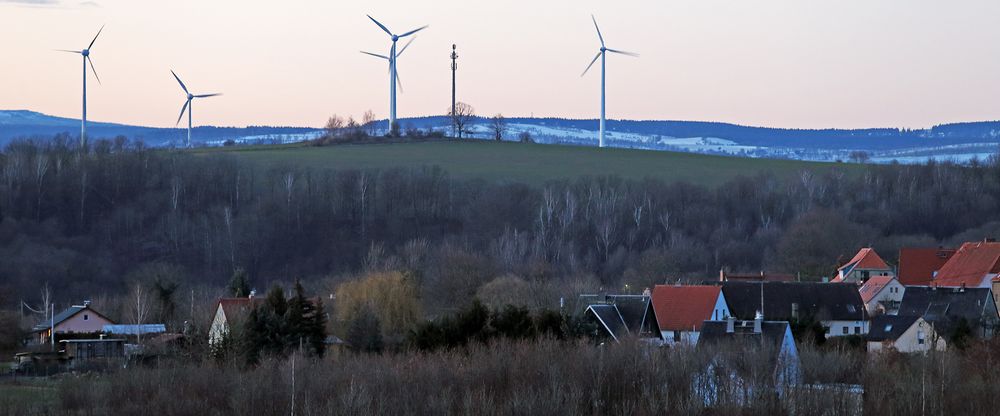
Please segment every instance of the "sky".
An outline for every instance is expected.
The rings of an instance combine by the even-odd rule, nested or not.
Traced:
[[[608,118],[719,121],[751,125],[796,128],[925,127],[947,122],[1000,119],[1000,52],[994,46],[1000,38],[1000,2],[993,0],[655,0],[596,1],[588,0],[462,0],[283,0],[0,0],[0,38],[4,39],[0,75],[0,109],[25,109],[72,118],[80,117],[81,57],[52,50],[85,48],[102,24],[107,24],[91,53],[102,84],[88,80],[88,119],[162,127],[174,126],[185,97],[168,70],[174,69],[194,93],[225,93],[221,96],[194,102],[195,125],[275,125],[320,126],[333,114],[358,117],[370,108],[380,119],[388,115],[388,75],[385,61],[358,53],[362,50],[386,54],[391,40],[364,15],[370,14],[398,34],[428,24],[398,62],[403,89],[398,98],[399,117],[443,114],[450,105],[451,72],[449,56],[453,42],[459,46],[458,97],[482,115],[595,118],[599,116],[600,67],[579,76],[600,47],[590,16],[595,15],[609,47],[639,53],[642,57],[608,56],[607,109]]]

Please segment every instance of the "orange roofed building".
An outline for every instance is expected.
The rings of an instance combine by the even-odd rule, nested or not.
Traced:
[[[874,249],[870,248],[863,248],[848,262],[838,268],[838,274],[830,281],[833,283],[856,283],[861,284],[865,282],[870,278],[874,276],[887,276],[894,277],[895,275],[892,268],[882,259]]]
[[[937,248],[901,248],[899,252],[899,264],[897,277],[900,283],[906,286],[925,286],[930,285],[944,265],[950,260],[957,250],[953,249]]]
[[[991,288],[993,281],[1000,273],[1000,243],[988,241],[968,242],[963,244],[945,264],[941,267],[933,281],[934,286],[949,287]]]
[[[721,286],[697,285],[688,286],[672,285],[656,285],[651,295],[653,310],[663,339],[666,344],[685,343],[692,345],[697,344],[702,326],[705,321],[718,321],[723,320],[731,316]]]

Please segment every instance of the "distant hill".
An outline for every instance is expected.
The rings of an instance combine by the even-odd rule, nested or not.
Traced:
[[[898,161],[904,163],[922,162],[932,159],[964,162],[974,158],[983,159],[996,153],[1000,142],[1000,121],[991,121],[945,124],[926,129],[871,128],[867,129],[790,129],[746,126],[716,122],[637,120],[608,120],[608,144],[613,147],[750,157],[822,161],[849,160],[861,152],[874,162]],[[514,117],[507,119],[507,139],[514,139],[526,132],[538,143],[595,146],[598,120]],[[228,140],[243,144],[265,144],[300,142],[318,137],[323,132],[315,128],[250,126],[245,128],[207,126],[194,128],[195,146],[217,146]],[[0,146],[15,138],[40,137],[46,138],[61,133],[78,136],[79,120],[57,117],[30,111],[0,111]],[[91,122],[87,128],[92,138],[109,138],[121,135],[158,147],[180,146],[186,130],[177,128],[157,128],[107,123]],[[400,119],[401,130],[417,129],[450,132],[450,119],[444,115]],[[489,139],[493,136],[488,118],[475,118],[468,128],[473,138]],[[387,120],[376,121],[377,130],[387,131]]]
[[[80,125],[79,119],[63,118],[25,110],[1,110],[0,115],[0,146],[14,139],[39,137],[48,138],[61,133],[67,133],[74,137],[79,137]],[[217,145],[227,140],[233,140],[239,142],[266,143],[295,142],[315,138],[319,133],[316,128],[251,126],[243,128],[206,126],[193,128],[193,141],[198,145]],[[186,136],[186,129],[176,128],[158,128],[88,121],[88,136],[95,139],[102,138],[111,138],[121,135],[136,140],[143,140],[148,146],[163,147],[180,145]]]

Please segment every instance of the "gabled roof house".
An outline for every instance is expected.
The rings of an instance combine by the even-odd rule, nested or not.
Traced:
[[[737,320],[753,320],[759,311],[767,320],[792,322],[817,321],[827,328],[827,336],[864,335],[868,329],[868,316],[857,285],[853,283],[783,282],[760,282],[756,283],[728,282],[721,286],[730,311]]]
[[[939,248],[901,248],[899,252],[898,278],[899,282],[905,286],[919,285],[929,285],[935,278],[940,270],[951,258],[957,250],[953,249]]]
[[[242,298],[220,298],[217,303],[216,311],[209,332],[208,340],[210,345],[214,345],[220,341],[233,331],[235,327],[242,324],[249,314],[251,310],[264,303],[265,299],[253,296]]]
[[[894,276],[893,270],[878,254],[873,248],[862,248],[852,259],[838,268],[837,273],[831,280],[832,283],[862,283],[874,276]]]
[[[991,338],[1000,322],[1000,316],[990,288],[979,288],[911,286],[906,288],[898,316],[917,316],[934,325],[936,332],[947,338],[951,338],[962,325],[966,325],[978,338]]]
[[[699,285],[695,286],[665,285],[656,285],[652,292],[652,304],[662,339],[668,344],[683,342],[693,345],[697,343],[701,328],[705,321],[722,320],[728,318],[731,314],[720,286]]]
[[[584,311],[585,316],[594,319],[598,324],[598,330],[605,335],[618,342],[623,337],[631,335],[641,338],[659,338],[660,335],[656,318],[651,305],[650,296],[642,295],[605,295],[603,301],[591,295],[586,295],[589,302]]]
[[[940,287],[988,288],[992,286],[992,279],[1000,274],[1000,243],[989,241],[964,243],[940,269],[933,280],[933,284]]]
[[[871,278],[858,288],[858,290],[864,303],[869,316],[873,316],[881,314],[896,314],[906,288],[893,277],[889,276],[876,276]]]
[[[74,305],[53,316],[52,319],[46,322],[40,322],[32,328],[33,339],[40,343],[49,342],[52,328],[56,334],[81,333],[97,333],[102,332],[104,326],[114,324],[115,322],[90,307],[90,302],[85,302],[81,305]]]
[[[870,331],[866,338],[869,353],[887,350],[892,350],[905,353],[924,352],[934,349],[939,351],[946,350],[947,341],[936,332],[934,326],[918,316],[879,315],[872,320]]]

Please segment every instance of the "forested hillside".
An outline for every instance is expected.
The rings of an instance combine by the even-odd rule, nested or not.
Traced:
[[[839,260],[870,243],[891,260],[899,245],[928,246],[994,236],[1000,229],[1000,168],[984,165],[962,167],[944,164],[871,166],[856,176],[835,169],[821,175],[805,171],[784,178],[756,172],[713,188],[661,180],[628,180],[612,177],[584,177],[539,185],[456,178],[437,168],[354,170],[278,165],[263,169],[224,153],[203,155],[153,150],[125,140],[98,142],[84,153],[64,137],[40,143],[13,142],[0,153],[0,278],[9,302],[36,297],[41,283],[50,282],[63,302],[122,290],[146,269],[171,270],[169,278],[182,285],[208,285],[222,289],[236,269],[246,269],[252,286],[263,289],[271,282],[301,278],[308,284],[322,278],[373,270],[407,270],[416,277],[429,311],[466,304],[484,287],[502,278],[549,289],[529,291],[542,302],[554,302],[555,291],[581,281],[609,288],[640,288],[667,280],[713,278],[720,269],[798,273],[813,280],[832,273]]]

